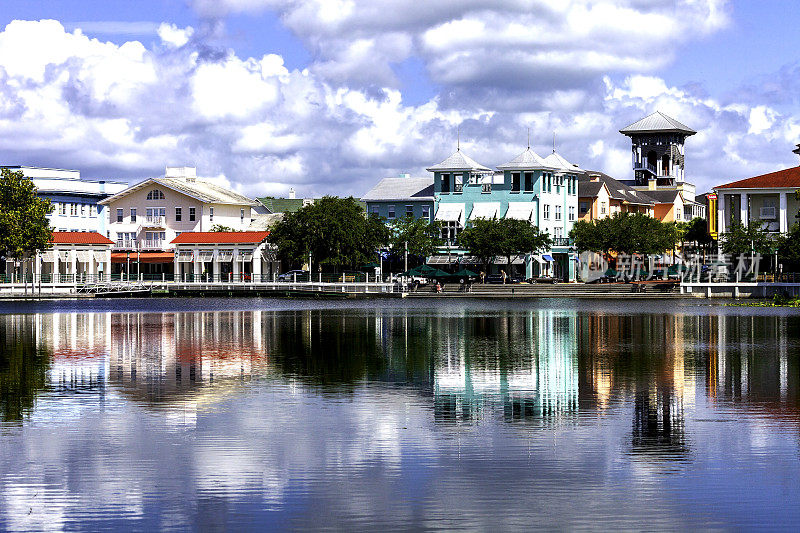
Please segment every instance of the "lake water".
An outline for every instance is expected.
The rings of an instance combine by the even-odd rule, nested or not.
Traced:
[[[795,309],[737,308],[691,302],[483,301],[404,301],[328,302],[258,299],[161,300],[0,303],[0,530],[91,529],[271,530],[294,529],[376,530],[459,529],[573,529],[800,528],[800,316]]]

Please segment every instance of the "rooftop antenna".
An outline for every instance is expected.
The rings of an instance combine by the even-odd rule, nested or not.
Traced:
[[[530,150],[530,127],[528,127],[527,130],[527,149]]]
[[[556,133],[554,130],[553,135],[553,153],[557,152],[556,151]]]
[[[457,151],[460,151],[460,124],[457,128]]]

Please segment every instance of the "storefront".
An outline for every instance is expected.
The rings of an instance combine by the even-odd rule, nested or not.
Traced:
[[[171,243],[175,246],[174,265],[177,281],[219,281],[223,282],[240,281],[275,281],[280,265],[275,256],[274,247],[267,242],[269,231],[246,231],[242,232],[186,232],[175,238]]]

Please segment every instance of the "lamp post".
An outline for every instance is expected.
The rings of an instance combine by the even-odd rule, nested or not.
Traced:
[[[408,241],[404,241],[404,273],[408,271],[407,261],[408,263]]]
[[[126,251],[126,258],[127,262],[126,273],[127,281],[130,281],[130,250]]]

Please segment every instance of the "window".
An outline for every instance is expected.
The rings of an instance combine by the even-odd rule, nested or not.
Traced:
[[[66,203],[61,203],[59,206],[59,214],[63,216],[66,216],[66,212],[67,207]]]
[[[574,221],[575,219],[575,207],[571,206],[567,209],[569,209],[568,214],[568,220],[570,221]]]
[[[70,206],[70,215],[73,216],[77,216],[77,204],[75,203],[71,203]]]
[[[372,215],[379,216],[379,206],[377,205],[372,205],[371,207],[371,211]]]
[[[531,172],[526,172],[524,175],[524,191],[527,192],[532,192],[533,190],[533,173]]]
[[[390,219],[390,220],[395,218],[395,206],[393,205],[389,205],[388,208],[388,217],[386,218]]]
[[[430,220],[430,206],[426,205],[422,205],[422,218]]]
[[[583,215],[588,212],[588,202],[580,202],[579,205],[579,215]]]
[[[556,204],[555,209],[555,220],[559,222],[562,218],[562,206]]]
[[[182,221],[182,207],[175,207],[175,221],[178,222]]]
[[[441,174],[441,192],[444,193],[449,193],[450,191],[450,176],[448,173],[445,173]]]
[[[94,217],[95,215],[95,205],[93,204],[89,204],[89,215],[90,217]]]
[[[135,208],[131,208],[130,211],[130,218],[131,223],[135,223],[137,219],[137,209]]]
[[[492,184],[490,183],[485,183],[483,184],[482,185],[482,193],[491,193],[492,189]]]
[[[190,207],[189,210],[189,221],[196,221],[196,208],[194,207]]]
[[[513,172],[511,175],[511,192],[520,192],[520,173],[518,172]]]
[[[563,228],[561,227],[555,227],[554,230],[554,238],[559,239],[563,237]]]
[[[405,207],[405,211],[406,217],[413,217],[413,205],[406,205]]]
[[[454,174],[454,182],[455,180],[454,191],[456,193],[461,193],[463,190],[463,174],[457,173],[458,174]]]
[[[478,184],[479,175],[476,173],[470,173],[469,176],[469,184],[474,185]]]
[[[601,202],[600,205],[600,214],[606,214],[607,210],[607,207],[606,202]]]
[[[214,207],[212,206],[210,207],[209,208],[209,221],[212,221],[213,223],[214,215]]]
[[[123,222],[124,214],[124,210],[120,208],[119,207],[116,211],[116,219],[117,223],[121,223]]]
[[[550,206],[546,204],[544,205],[543,206],[543,219],[545,220],[549,220],[550,216]]]
[[[82,203],[81,205],[80,203],[80,214],[83,218],[84,217],[86,216],[86,204]]]
[[[245,216],[245,211],[242,207],[240,210],[240,220],[243,224]]]
[[[166,216],[166,208],[147,208],[146,213],[147,221],[152,223],[153,222],[163,223]]]
[[[149,191],[147,195],[147,200],[154,200],[165,199],[164,195],[162,191],[158,189],[154,189],[150,191]]]

